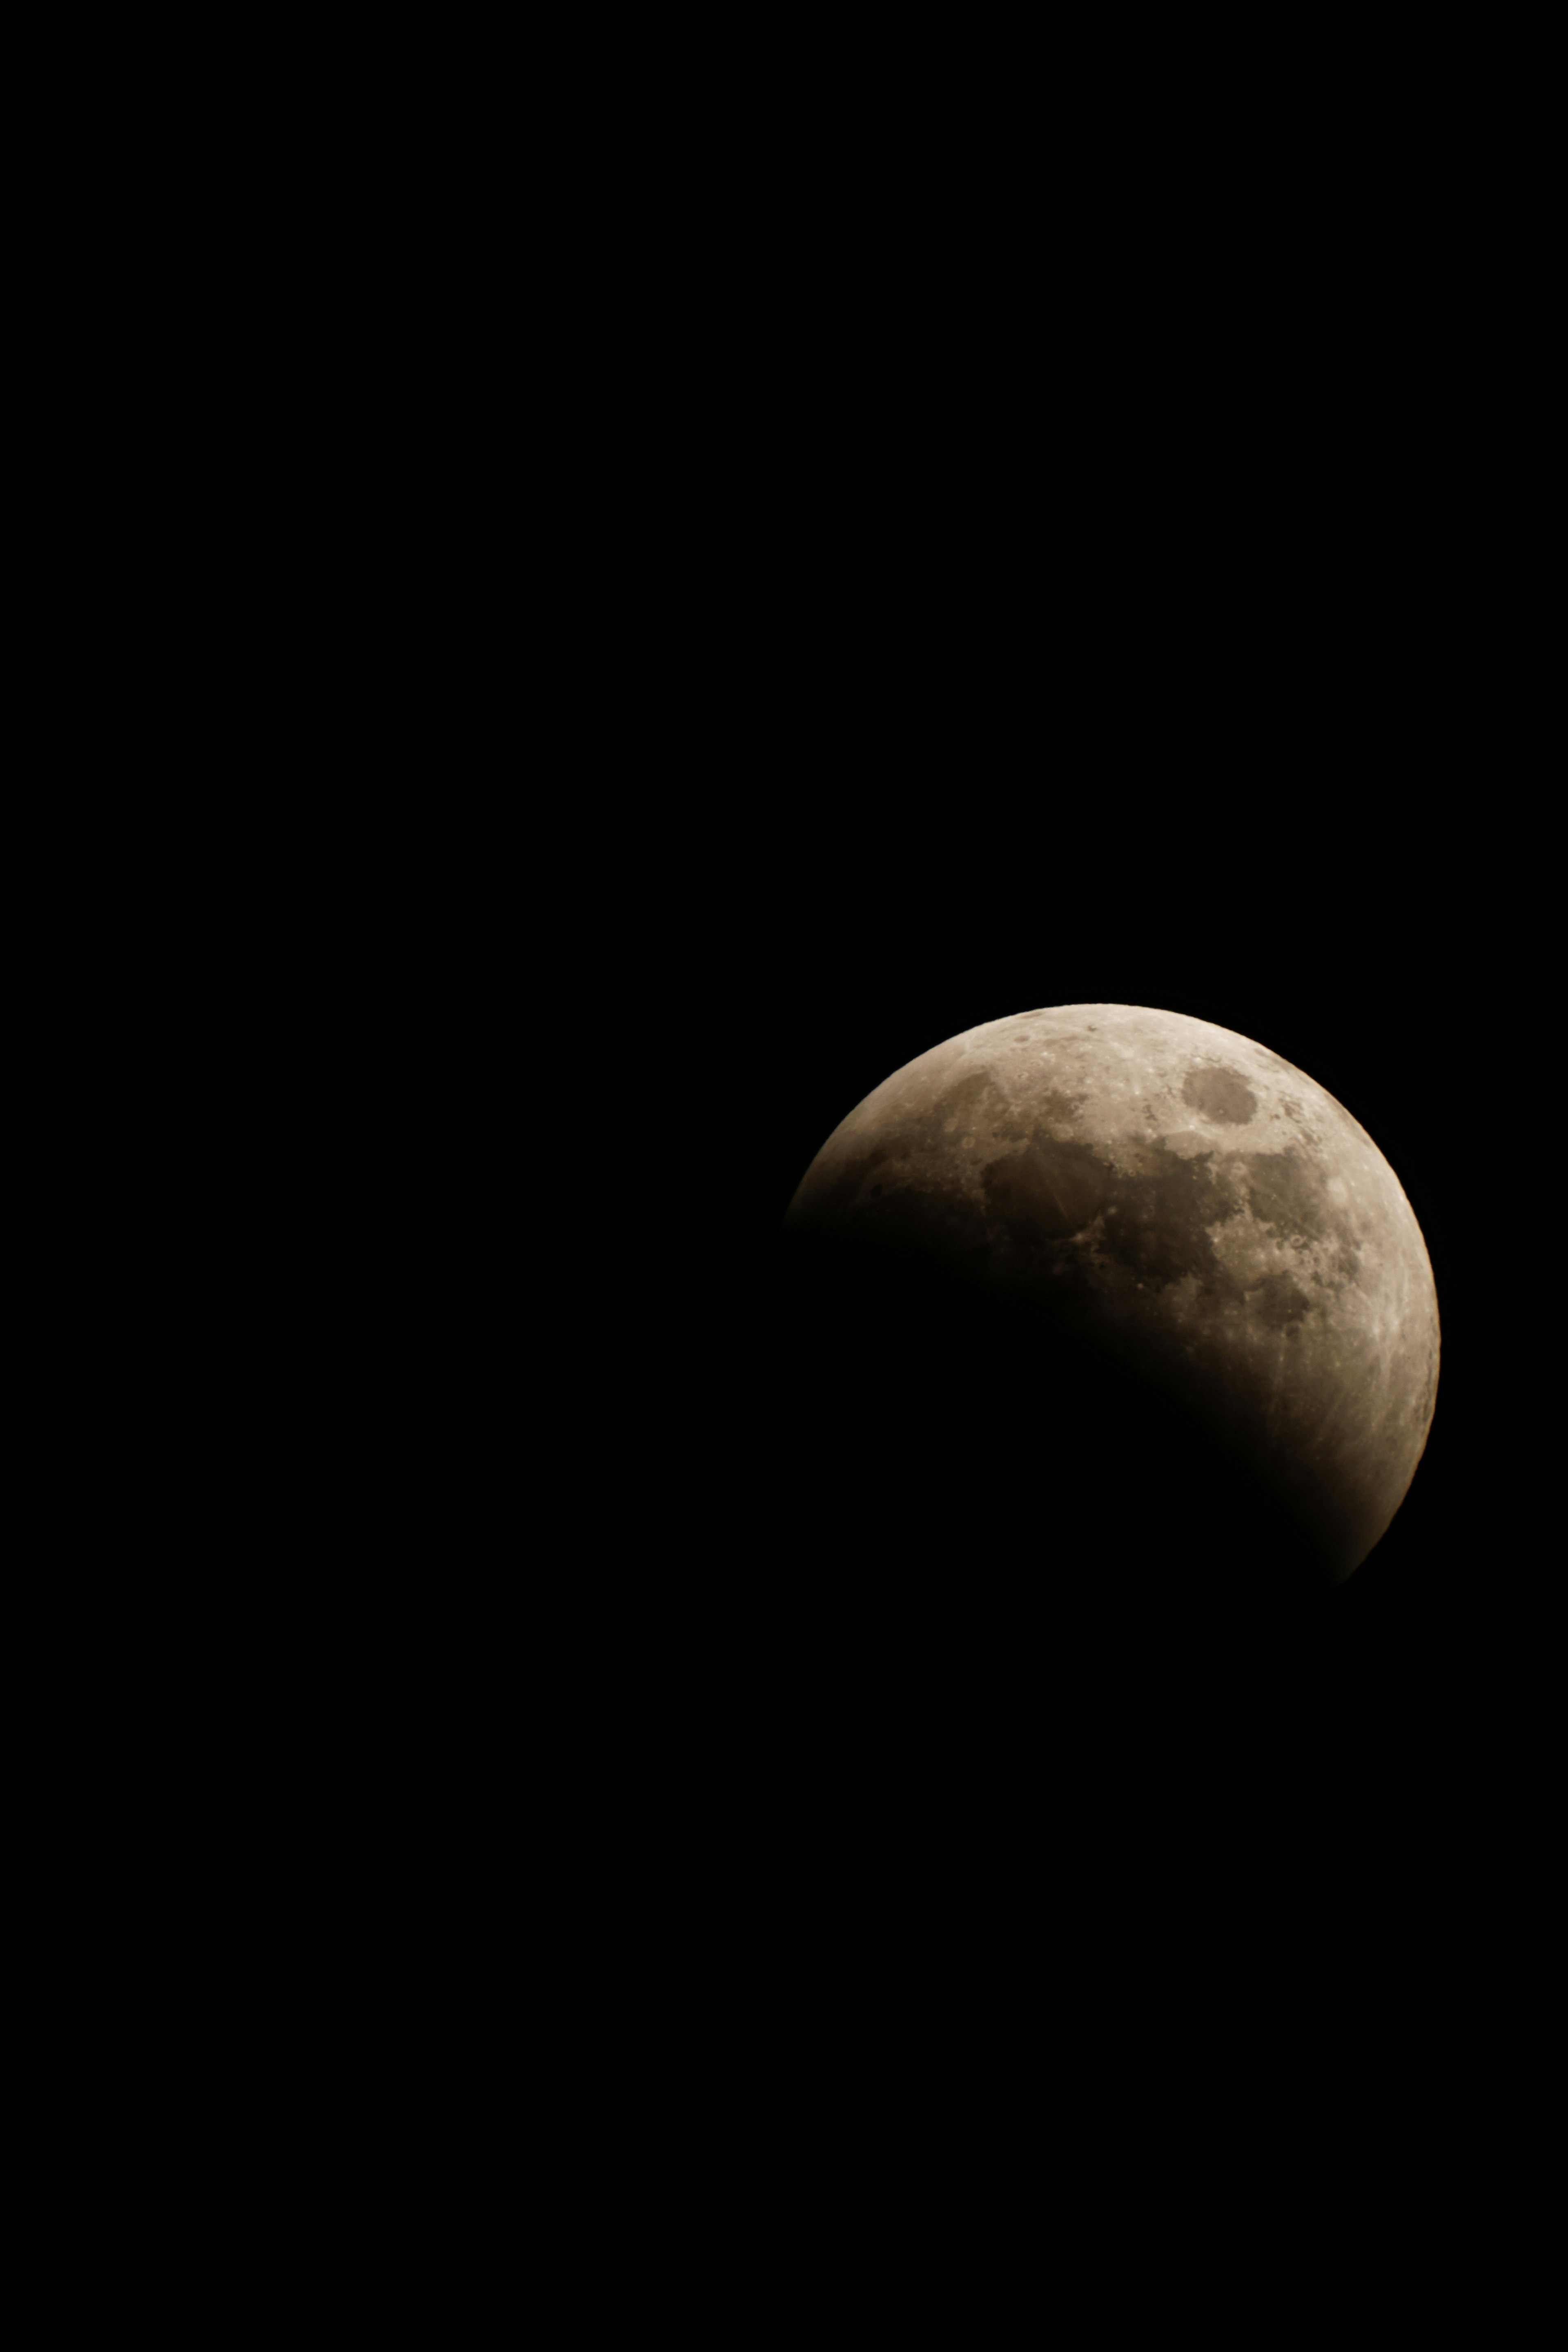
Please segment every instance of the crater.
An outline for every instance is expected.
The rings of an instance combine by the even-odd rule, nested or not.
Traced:
[[[1201,1066],[1189,1070],[1183,1085],[1183,1098],[1191,1109],[1219,1124],[1247,1124],[1256,1113],[1258,1100],[1238,1072],[1222,1066]]]

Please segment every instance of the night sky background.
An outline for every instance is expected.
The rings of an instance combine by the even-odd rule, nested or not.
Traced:
[[[1438,1919],[1521,1916],[1542,1831],[1546,1593],[1538,1533],[1512,1475],[1531,1368],[1502,1339],[1508,1267],[1494,1171],[1500,971],[1507,969],[1507,831],[1458,821],[1487,777],[1529,767],[1510,674],[1521,649],[1472,604],[1454,608],[1455,570],[1378,569],[1351,520],[1376,470],[1341,479],[1333,519],[1251,493],[1238,444],[1218,453],[1205,521],[1156,525],[1105,441],[1054,437],[1066,487],[1043,500],[1005,462],[1026,438],[1014,415],[993,477],[957,522],[912,473],[904,478],[900,538],[864,526],[875,560],[824,511],[860,515],[862,474],[842,452],[710,627],[645,680],[655,723],[677,725],[686,773],[713,781],[700,821],[649,807],[646,838],[683,877],[662,955],[710,1069],[699,1098],[714,1137],[711,1181],[677,1207],[663,1290],[694,1373],[657,1408],[679,1433],[658,1476],[682,1565],[660,1585],[657,1639],[673,1644],[694,1771],[722,1848],[800,1890],[795,1916],[834,1919],[839,1885],[883,1937],[914,1885],[963,1885],[942,1910],[950,1924],[1004,1886],[1055,1916],[1047,1879],[1123,1921],[1121,1949],[1201,1908],[1296,1922],[1272,1947],[1317,1986],[1394,1989],[1344,1956],[1442,1940]],[[1016,1012],[1087,1001],[1158,1006],[1237,1031],[1299,1066],[1353,1114],[1396,1172],[1434,1264],[1443,1341],[1435,1423],[1410,1493],[1375,1551],[1286,1654],[1215,1655],[1152,1683],[1017,1621],[943,1681],[929,1624],[921,1669],[899,1666],[898,1559],[883,1559],[851,1640],[829,1566],[836,1499],[813,1460],[809,1398],[822,1364],[769,1320],[770,1252],[793,1190],[832,1129],[887,1075],[944,1038]],[[976,1517],[1024,1580],[1036,1528],[997,1493]],[[1038,1431],[1037,1488],[1081,1475]],[[1174,1908],[1156,1931],[1142,1911],[1156,1885]]]
[[[1459,216],[1416,251],[1361,231],[1348,181],[1258,209],[1265,158],[1152,180],[1095,177],[1079,147],[993,140],[958,199],[939,167],[856,180],[857,121],[777,175],[769,205],[715,205],[700,174],[679,237],[625,248],[644,303],[623,344],[634,403],[607,398],[604,482],[629,556],[609,575],[585,541],[596,609],[626,625],[633,658],[592,677],[637,798],[616,836],[652,940],[619,1002],[654,1021],[653,1155],[669,1158],[641,1339],[635,1555],[616,1571],[626,1675],[647,1713],[627,1790],[657,1916],[678,1940],[704,1922],[703,1998],[831,2101],[863,2066],[898,2114],[930,2091],[929,2040],[979,2035],[1005,2072],[1036,2031],[1089,2039],[1111,2074],[1152,2081],[1215,2040],[1242,2077],[1254,2033],[1288,2109],[1324,2054],[1359,2053],[1354,2131],[1486,2076],[1541,1950],[1554,1651],[1531,1426],[1540,1344],[1519,1349],[1509,1068],[1533,942],[1520,907],[1548,603],[1529,587],[1531,294]],[[907,1519],[854,1591],[843,1574],[838,1488],[814,1459],[809,1401],[832,1349],[782,1337],[769,1293],[773,1245],[795,1186],[836,1125],[889,1073],[946,1038],[1009,1013],[1089,1001],[1160,1007],[1229,1028],[1292,1062],[1352,1113],[1398,1176],[1432,1258],[1443,1336],[1435,1422],[1411,1490],[1374,1553],[1293,1641],[1260,1655],[1239,1637],[1157,1669],[1064,1639],[1047,1609],[953,1640],[900,1571]],[[1026,1594],[1037,1528],[977,1466],[972,1554],[951,1562],[955,1596],[1002,1557]],[[1082,1476],[1041,1428],[1029,1475],[1037,1493]]]
[[[1560,425],[1550,141],[1521,127],[1535,71],[1510,26],[1494,97],[1475,96],[1474,27],[1287,27],[1278,64],[1226,23],[1043,20],[1016,64],[988,23],[965,62],[949,20],[729,24],[590,23],[579,68],[488,71],[466,34],[450,96],[383,104],[357,33],[336,80],[286,44],[246,148],[221,74],[195,114],[244,201],[132,105],[124,204],[84,175],[83,264],[58,270],[68,462],[42,469],[57,575],[28,593],[58,671],[59,905],[37,975],[75,971],[79,866],[97,859],[132,946],[87,969],[89,1056],[59,1066],[94,1117],[83,1249],[113,1262],[89,1380],[140,1406],[73,1476],[107,1492],[123,1538],[79,1573],[70,1480],[59,1591],[117,1694],[80,1748],[115,1853],[76,2011],[148,2069],[110,2159],[148,2179],[146,2115],[170,2119],[154,1978],[204,2081],[188,2147],[238,2210],[224,2136],[286,2144],[285,2204],[374,2273],[390,2211],[460,2281],[536,2214],[535,2171],[574,2224],[572,2289],[679,2309],[731,2257],[756,2306],[722,2340],[767,2340],[793,2283],[823,2332],[810,2256],[859,2248],[873,2336],[971,2189],[982,2220],[963,2291],[994,2270],[987,2231],[1024,2254],[1036,2315],[1104,2309],[1131,2273],[1197,2310],[1278,2231],[1265,2344],[1288,2334],[1325,2235],[1447,2289],[1446,2223],[1392,2229],[1388,2196],[1419,2144],[1468,2224],[1475,2175],[1516,2151],[1505,2201],[1544,2242],[1539,2043],[1561,2032],[1561,1507],[1560,891],[1562,532],[1542,489]],[[1217,1623],[1163,1644],[1055,1603],[1064,1556],[1086,1591],[1124,1497],[1158,1515],[1161,1479],[1119,1425],[1070,1450],[1025,1395],[961,1419],[965,1516],[925,1524],[872,1352],[784,1311],[773,1249],[793,1192],[838,1122],[901,1065],[984,1022],[1091,1001],[1194,1015],[1279,1055],[1344,1105],[1393,1168],[1426,1237],[1442,1324],[1435,1424],[1399,1514],[1350,1583],[1284,1627]],[[42,1664],[71,1689],[32,1747],[47,1778],[98,1702],[72,1623]],[[399,2173],[364,2256],[338,2217],[368,2175],[331,2103]],[[462,2214],[450,2242],[426,2229],[433,2168]],[[121,606],[105,667],[70,615]],[[1481,2260],[1490,2342],[1509,2244]],[[53,1871],[101,1883],[49,1823]],[[240,2052],[270,2079],[255,2104],[224,2063]],[[1003,2339],[965,2308],[955,2341]]]

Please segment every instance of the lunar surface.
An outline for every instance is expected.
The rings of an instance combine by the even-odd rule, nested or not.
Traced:
[[[1310,1077],[1248,1038],[1168,1011],[1082,1003],[997,1019],[946,1041],[892,1074],[849,1113],[817,1152],[788,1207],[779,1257],[795,1317],[799,1460],[837,1463],[816,1494],[869,1554],[927,1526],[947,1549],[1026,1554],[1071,1585],[1185,1593],[1205,1584],[1225,1599],[1327,1590],[1352,1575],[1384,1533],[1410,1486],[1432,1423],[1439,1364],[1438,1302],[1422,1232],[1394,1173],[1358,1121]]]

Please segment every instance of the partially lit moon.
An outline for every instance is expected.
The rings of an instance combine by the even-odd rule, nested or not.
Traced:
[[[907,1529],[926,1496],[949,1544],[970,1529],[976,1559],[997,1526],[1015,1552],[1037,1528],[1040,1560],[1079,1584],[1135,1566],[1146,1589],[1186,1590],[1214,1569],[1224,1594],[1330,1588],[1350,1577],[1384,1534],[1410,1487],[1432,1424],[1440,1357],[1436,1288],[1421,1230],[1395,1173],[1357,1120],[1318,1083],[1258,1043],[1198,1019],[1131,1005],[1076,1003],[989,1022],[938,1045],[886,1078],[832,1132],[804,1175],[784,1218],[780,1259],[799,1299],[800,1444],[811,1444],[814,1414],[855,1490],[863,1541],[875,1545],[882,1506]]]

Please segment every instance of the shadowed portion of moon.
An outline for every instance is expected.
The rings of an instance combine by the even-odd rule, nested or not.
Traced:
[[[1424,1444],[1436,1391],[1436,1309],[1423,1244],[1397,1181],[1348,1112],[1279,1057],[1209,1024],[1133,1007],[1063,1007],[968,1033],[896,1073],[837,1129],[802,1181],[778,1243],[774,1306],[784,1459],[792,1472],[778,1507],[844,1636],[891,1655],[920,1637],[955,1656],[978,1641],[994,1662],[1084,1636],[1160,1648],[1298,1623],[1363,1559],[1398,1507]]]
[[[1107,1171],[1084,1146],[1058,1140],[1047,1132],[1037,1132],[1023,1149],[985,1164],[982,1176],[987,1204],[996,1223],[1015,1240],[1027,1246],[1037,1240],[1063,1240],[1086,1227],[1105,1203]]]
[[[1219,1397],[1187,1379],[1178,1351],[1164,1355],[1099,1314],[1091,1293],[1067,1285],[1048,1317],[1027,1299],[1001,1297],[970,1281],[964,1255],[984,1246],[968,1237],[949,1256],[924,1251],[912,1216],[871,1242],[793,1236],[781,1256],[781,1339],[787,1360],[817,1366],[808,1390],[797,1391],[788,1452],[800,1481],[786,1503],[804,1521],[802,1557],[819,1559],[836,1583],[832,1613],[841,1625],[880,1626],[884,1641],[910,1611],[952,1653],[1009,1627],[1033,1648],[1043,1635],[1125,1641],[1267,1624],[1331,1588],[1317,1528],[1281,1483],[1260,1474]],[[955,1239],[952,1220],[936,1216],[925,1231]]]

